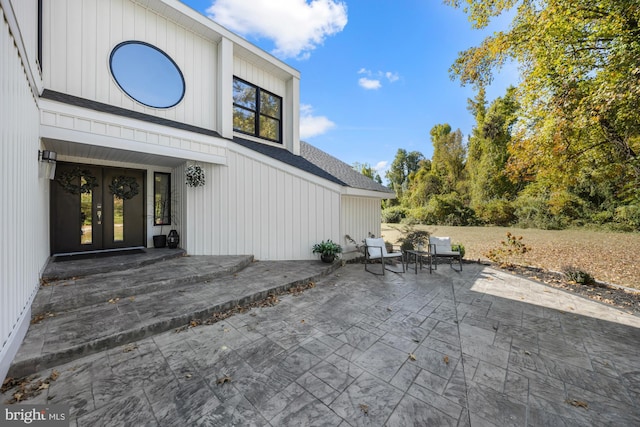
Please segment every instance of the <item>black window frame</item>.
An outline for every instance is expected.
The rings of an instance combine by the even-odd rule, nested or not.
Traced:
[[[171,195],[172,191],[171,184],[171,173],[165,172],[158,172],[154,171],[153,189],[154,199],[153,198],[154,214],[153,225],[155,226],[172,225],[172,210]],[[166,179],[166,191],[164,194],[160,194],[160,190],[157,186],[157,177],[161,177],[160,176]],[[158,205],[158,195],[162,198],[164,203],[164,207]],[[160,210],[160,213],[157,211]]]
[[[283,105],[283,98],[275,94],[245,80],[235,76],[233,77],[234,83],[237,81],[254,89],[255,93],[255,98],[253,102],[255,106],[255,110],[243,104],[237,103],[235,97],[233,103],[234,115],[235,117],[235,109],[237,108],[254,115],[254,128],[252,132],[248,132],[242,129],[236,128],[234,124],[233,131],[253,136],[258,138],[277,143],[282,144],[282,127]],[[279,117],[274,117],[261,111],[261,105],[262,93],[275,98],[279,101]],[[277,122],[277,127],[278,139],[274,139],[261,135],[261,129],[260,125],[262,116],[263,117]]]

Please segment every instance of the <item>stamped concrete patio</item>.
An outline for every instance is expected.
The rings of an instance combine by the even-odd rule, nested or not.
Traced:
[[[460,273],[443,264],[431,276],[427,271],[377,276],[364,272],[363,265],[348,265],[315,281],[317,286],[300,294],[282,296],[275,307],[253,309],[209,326],[164,332],[40,371],[44,379],[54,368],[60,375],[43,393],[25,403],[58,403],[71,405],[72,425],[85,426],[145,425],[368,426],[533,426],[640,425],[640,319],[621,310],[477,264],[466,264]],[[234,288],[243,287],[242,281],[234,280]]]

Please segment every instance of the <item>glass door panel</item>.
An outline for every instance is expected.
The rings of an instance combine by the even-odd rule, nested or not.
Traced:
[[[113,203],[113,242],[124,242],[124,229],[125,231],[124,222],[125,219],[124,214],[124,200],[120,198],[119,199],[116,195],[112,195]]]

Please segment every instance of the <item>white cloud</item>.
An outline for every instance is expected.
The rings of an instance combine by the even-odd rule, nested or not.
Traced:
[[[335,123],[334,123],[324,116],[314,116],[312,107],[309,105],[301,104],[300,109],[300,138],[303,139],[309,138],[323,134],[335,127]]]
[[[389,162],[387,161],[381,161],[377,163],[373,168],[375,171],[380,172],[386,170],[388,167]]]
[[[387,72],[386,71],[385,76],[388,80],[388,81],[392,83],[400,79],[398,73]]]
[[[283,58],[291,58],[306,59],[315,48],[323,43],[326,37],[336,34],[342,31],[347,23],[347,4],[340,0],[313,0],[309,3],[305,0],[214,0],[207,10],[209,17],[230,30],[246,36],[264,37],[271,40],[275,43],[274,55]]]
[[[380,88],[382,86],[380,81],[375,79],[371,79],[364,77],[363,77],[358,80],[358,84],[363,88],[369,90],[376,90]]]
[[[399,80],[401,78],[397,72],[391,72],[389,71],[385,72],[381,71],[373,72],[363,67],[356,73],[360,75],[364,75],[367,77],[361,77],[358,81],[359,86],[367,90],[376,90],[382,88],[382,79],[386,79],[389,83],[393,83]]]

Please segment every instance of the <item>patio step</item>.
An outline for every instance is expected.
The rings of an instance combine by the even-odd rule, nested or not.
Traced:
[[[339,264],[324,264],[318,261],[274,261],[254,262],[252,256],[225,257],[207,256],[185,256],[160,263],[107,273],[96,274],[76,279],[62,280],[42,285],[32,306],[32,323],[7,375],[17,378],[60,365],[94,353],[119,346],[187,325],[194,319],[205,318],[216,312],[223,312],[233,307],[264,299],[271,293],[281,291],[315,280],[335,270]]]

